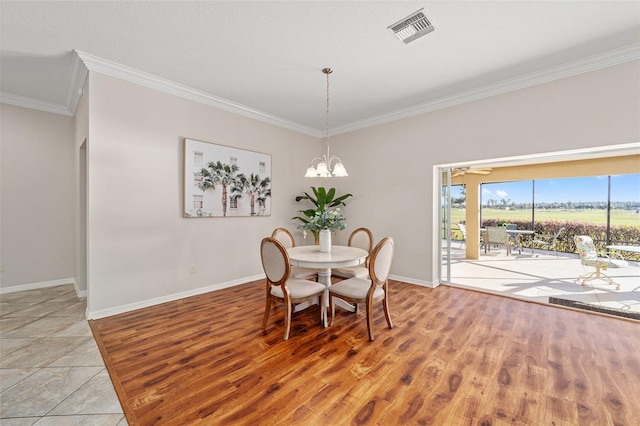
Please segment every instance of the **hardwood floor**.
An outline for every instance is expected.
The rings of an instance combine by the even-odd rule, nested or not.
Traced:
[[[340,310],[333,327],[321,328],[317,306],[294,314],[289,341],[283,341],[283,307],[273,308],[266,331],[260,328],[264,309],[264,283],[259,281],[90,322],[130,425],[240,424],[245,425],[297,424],[310,425],[364,424],[487,425],[518,424],[541,425],[637,425],[640,413],[640,323],[521,301],[445,286],[432,289],[396,282],[390,282],[390,305],[394,328],[387,329],[381,304],[374,309],[375,342],[368,341],[364,309],[355,314]]]

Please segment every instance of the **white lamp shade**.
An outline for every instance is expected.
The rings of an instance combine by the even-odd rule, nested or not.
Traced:
[[[316,169],[312,166],[310,166],[307,170],[305,176],[303,177],[317,177]]]
[[[317,165],[316,170],[316,172],[318,176],[325,176],[329,175],[329,171],[325,162],[321,162]]]
[[[333,171],[333,175],[336,177],[344,177],[348,176],[346,169],[341,162],[339,162],[334,166]]]

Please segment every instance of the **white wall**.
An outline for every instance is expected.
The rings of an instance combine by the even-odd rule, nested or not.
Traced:
[[[99,74],[90,73],[88,176],[88,249],[89,253],[88,292],[88,310],[91,316],[103,316],[120,310],[205,288],[247,281],[263,274],[259,256],[259,241],[281,225],[295,231],[295,222],[290,220],[299,208],[293,198],[309,184],[302,178],[308,162],[318,149],[318,141],[314,138]],[[184,137],[272,154],[272,213],[270,217],[183,218],[183,141]],[[190,264],[195,264],[197,273],[190,273]]]
[[[73,208],[74,202],[73,128],[73,118],[70,117],[1,104],[1,169],[2,219],[0,237],[4,267],[2,274],[1,290],[5,292],[16,286],[37,285],[47,282],[62,280],[72,282],[74,275],[74,251],[75,234]]]
[[[433,166],[441,164],[640,142],[640,60],[612,67],[394,122],[333,137],[332,150],[341,157],[352,176],[344,181],[343,190],[357,195],[348,206],[349,217],[360,218],[357,226],[370,226],[377,241],[388,234],[395,238],[396,252],[392,273],[416,283],[430,284],[438,273],[432,268]]]

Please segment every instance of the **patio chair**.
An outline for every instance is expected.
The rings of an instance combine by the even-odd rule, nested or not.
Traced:
[[[518,249],[519,254],[521,254],[521,247],[519,243],[519,238],[514,234],[508,233],[510,243],[513,247]],[[506,227],[507,231],[511,230],[515,230],[517,229],[517,225],[513,224],[507,224]]]
[[[466,244],[466,237],[467,239],[466,232],[466,225],[461,223],[458,223],[457,225],[459,229],[462,236],[462,239],[460,243],[460,247],[462,247],[463,244]]]
[[[590,236],[579,235],[574,237],[574,240],[579,253],[582,265],[587,266],[594,267],[596,271],[583,275],[579,275],[577,281],[582,285],[589,281],[601,279],[616,287],[616,291],[620,289],[620,284],[616,282],[601,271],[611,268],[619,268],[628,266],[628,262],[623,259],[611,259],[610,253],[598,254],[594,243]]]
[[[490,245],[503,245],[506,247],[507,255],[508,257],[511,252],[511,242],[509,236],[507,232],[506,227],[490,227],[486,227],[484,235],[484,241],[485,254],[490,250]]]
[[[545,247],[549,249],[553,248],[555,252],[556,257],[558,257],[557,247],[556,244],[557,240],[562,238],[562,235],[565,231],[565,227],[560,227],[555,234],[551,235],[547,235],[543,234],[535,236],[531,242],[532,244],[532,256],[536,246]]]

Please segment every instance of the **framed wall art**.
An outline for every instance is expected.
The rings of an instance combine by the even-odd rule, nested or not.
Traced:
[[[271,155],[184,138],[184,217],[189,218],[255,216],[267,216],[271,214]]]

